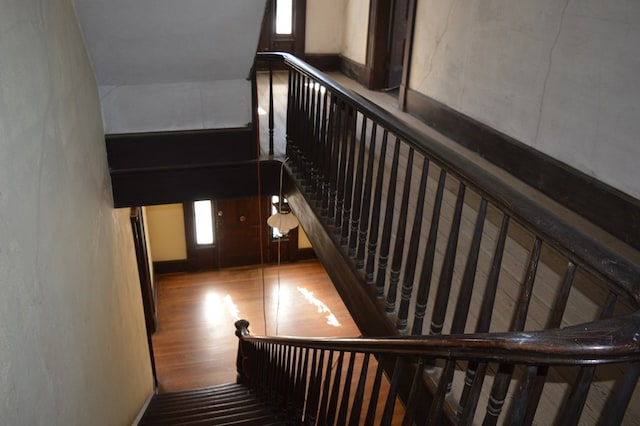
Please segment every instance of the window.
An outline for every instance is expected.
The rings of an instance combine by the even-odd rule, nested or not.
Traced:
[[[196,234],[196,245],[212,245],[214,241],[214,232],[212,216],[212,204],[211,200],[194,201],[195,230]]]
[[[276,34],[292,34],[293,30],[293,5],[292,0],[276,0]]]

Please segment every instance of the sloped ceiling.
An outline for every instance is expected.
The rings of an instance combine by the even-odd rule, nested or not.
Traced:
[[[85,38],[85,42],[100,86],[138,85],[143,84],[243,79],[248,77],[256,50],[265,1],[253,0],[75,0],[76,12]]]
[[[246,126],[251,120],[251,86],[248,80],[257,48],[266,0],[75,0],[76,12],[99,86],[105,132],[110,134],[237,127]]]

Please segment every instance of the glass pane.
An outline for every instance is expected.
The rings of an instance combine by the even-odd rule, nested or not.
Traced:
[[[276,34],[292,34],[293,9],[292,0],[276,0]]]
[[[199,245],[209,245],[213,244],[213,237],[212,204],[211,200],[194,201],[195,222],[196,234],[196,243]]]

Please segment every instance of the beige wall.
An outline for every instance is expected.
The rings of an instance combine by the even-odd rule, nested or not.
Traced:
[[[170,204],[168,205],[147,206],[145,210],[147,215],[147,225],[149,236],[152,261],[182,260],[187,258],[184,217],[183,208],[182,204]]]
[[[340,54],[343,44],[344,22],[345,0],[307,0],[306,9],[305,53],[312,54]]]
[[[311,248],[312,246],[310,241],[309,240],[307,235],[301,225],[298,229],[298,248],[300,249]]]
[[[97,88],[79,33],[71,0],[21,0],[1,2],[0,19],[0,219],[0,425],[129,425],[153,388],[140,291],[128,209],[113,210]]]
[[[341,54],[345,57],[359,64],[366,64],[369,14],[370,0],[345,0],[344,25],[344,39]]]
[[[603,181],[640,199],[640,144],[637,139],[640,132],[640,114],[637,105],[640,94],[638,79],[640,72],[640,3],[617,0],[606,2],[556,0],[541,2],[526,0],[502,0],[468,5],[451,0],[418,0],[410,87]]]

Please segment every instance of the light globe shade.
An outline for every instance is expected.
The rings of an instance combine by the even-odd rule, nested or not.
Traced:
[[[277,228],[279,232],[283,235],[287,234],[290,230],[297,227],[299,223],[296,217],[291,213],[276,213],[267,218],[267,224],[273,228]]]

